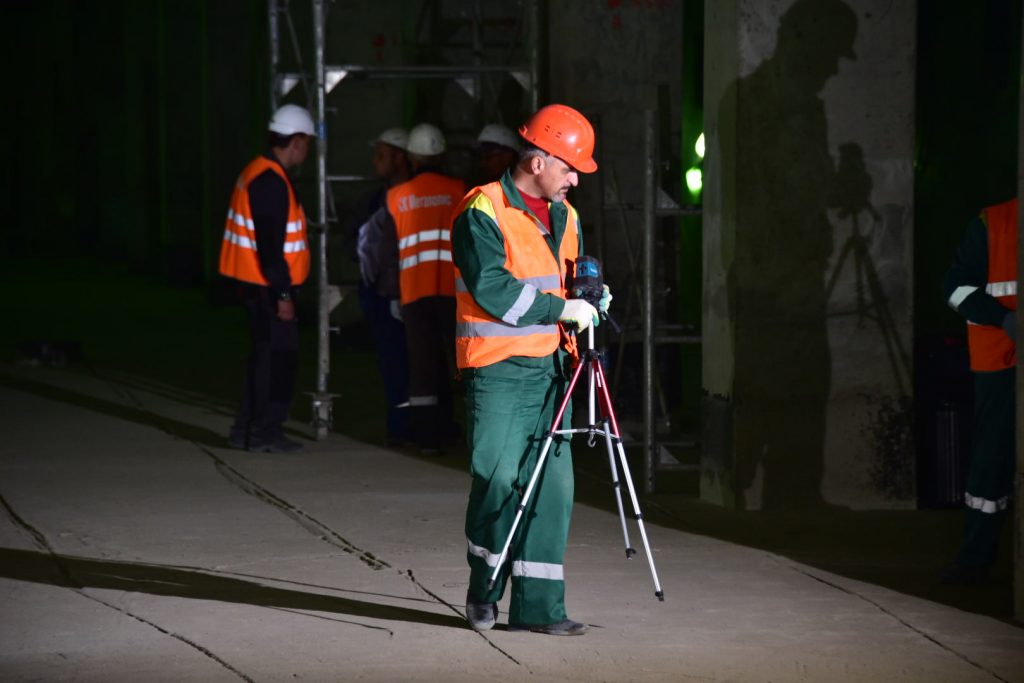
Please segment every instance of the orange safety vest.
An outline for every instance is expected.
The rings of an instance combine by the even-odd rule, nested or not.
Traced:
[[[297,199],[293,186],[283,168],[278,164],[262,156],[249,163],[242,171],[236,182],[230,202],[220,256],[219,269],[221,274],[242,281],[265,286],[269,284],[260,269],[257,248],[255,228],[249,198],[248,187],[253,180],[268,169],[276,173],[286,182],[289,192],[289,207],[283,253],[289,268],[292,285],[299,285],[305,281],[310,271],[310,258],[305,214]]]
[[[424,297],[435,296],[455,296],[450,227],[454,216],[453,209],[465,192],[465,184],[460,180],[432,172],[424,172],[388,190],[386,201],[388,210],[395,224],[399,250],[399,283],[401,304],[406,305]]]
[[[988,275],[985,290],[1009,310],[1015,310],[1017,299],[1017,246],[1018,200],[1013,200],[985,208],[980,215],[987,228],[988,248]],[[1002,370],[1015,366],[1015,344],[1001,327],[976,324],[968,322],[968,345],[972,370],[986,372]]]
[[[579,254],[579,240],[576,210],[566,202],[567,211],[566,224],[557,259],[553,254],[546,238],[547,231],[529,213],[510,205],[499,180],[474,189],[462,201],[456,215],[468,208],[480,210],[492,218],[502,232],[506,256],[504,267],[513,277],[540,292],[567,299],[565,286],[568,264],[574,263]],[[479,306],[462,281],[461,275],[456,267],[456,360],[459,368],[482,367],[516,356],[541,357],[553,354],[560,345],[578,359],[575,339],[556,323],[532,325],[519,327],[492,316]]]

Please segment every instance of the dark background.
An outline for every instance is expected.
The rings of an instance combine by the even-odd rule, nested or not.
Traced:
[[[58,361],[138,374],[215,397],[229,410],[235,401],[246,345],[242,311],[224,303],[215,267],[230,188],[243,164],[262,150],[269,110],[266,4],[256,1],[146,0],[16,0],[2,5],[6,75],[3,120],[9,158],[0,168],[0,202],[5,230],[0,246],[0,281],[9,302],[0,338],[0,360],[25,360],[46,340],[58,348]],[[1007,199],[1015,193],[1019,105],[1021,0],[993,0],[958,3],[918,1],[914,252],[915,370],[919,443],[927,448],[931,416],[944,403],[970,405],[963,321],[947,308],[941,292],[941,278],[966,227],[982,206]],[[906,550],[913,569],[901,579],[909,590],[931,590],[920,581],[953,552],[959,516],[877,518],[885,513],[866,513],[841,519],[800,520],[796,534],[782,517],[739,518],[725,511],[670,513],[652,498],[656,513],[687,528],[790,551],[795,556],[872,580],[886,580],[867,559],[863,571],[851,569],[851,555],[889,559],[890,545],[869,531],[886,525],[918,542]],[[336,337],[330,388],[341,396],[336,408],[335,428],[358,438],[379,440],[381,392],[364,330],[355,327]],[[1008,607],[1007,545],[1003,543],[1003,583],[981,596],[966,593],[959,598],[966,607],[1004,615]],[[700,93],[692,26],[700,12],[688,12],[684,89]],[[680,243],[681,257],[698,269],[699,222],[688,221]],[[298,391],[312,386],[315,337],[307,324]],[[316,192],[308,162],[296,183],[310,208]],[[699,320],[699,293],[682,300],[685,318]],[[682,143],[681,171],[691,162],[691,122]],[[308,401],[295,400],[295,416],[308,418]],[[688,96],[685,117],[699,119]],[[699,355],[686,359],[690,377]]]

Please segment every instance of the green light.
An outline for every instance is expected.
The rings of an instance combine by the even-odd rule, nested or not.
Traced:
[[[705,155],[705,140],[703,132],[702,132],[697,139],[694,146],[695,153],[696,153],[699,159],[703,159]]]
[[[685,177],[686,184],[690,192],[695,195],[699,194],[702,189],[702,172],[700,168],[696,167],[692,167],[686,172]]]

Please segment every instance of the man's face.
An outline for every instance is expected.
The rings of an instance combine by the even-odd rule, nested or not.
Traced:
[[[391,178],[396,171],[397,159],[399,151],[390,145],[379,141],[375,143],[372,164],[374,172],[377,178],[386,180]]]
[[[542,160],[544,164],[543,170],[537,175],[537,182],[543,192],[542,196],[553,202],[560,202],[564,200],[569,190],[578,185],[578,174],[573,168],[557,157],[549,156]]]
[[[485,182],[498,180],[516,161],[518,154],[509,148],[495,145],[482,148],[478,154],[478,166],[481,178]]]
[[[294,166],[299,166],[304,162],[308,154],[310,142],[310,137],[306,135],[296,135],[293,139],[292,143],[295,152],[293,157],[294,161]]]

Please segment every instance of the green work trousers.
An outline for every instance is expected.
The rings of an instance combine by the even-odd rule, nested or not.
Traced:
[[[974,374],[975,404],[972,452],[965,499],[966,510],[964,539],[958,554],[957,563],[963,566],[986,568],[994,562],[1004,512],[1008,506],[1012,488],[1015,459],[1015,395],[1016,391],[1015,368],[993,372],[978,372]]]
[[[514,520],[517,507],[530,480],[567,387],[567,379],[551,367],[515,368],[516,373],[495,373],[492,367],[466,372],[467,436],[471,451],[472,481],[465,526],[468,543],[467,559],[471,569],[469,592],[475,601],[496,603],[503,596],[506,583],[511,573],[510,624],[551,624],[565,619],[563,561],[573,504],[574,484],[571,452],[568,437],[554,436],[546,458],[494,587],[489,590],[487,585]],[[571,402],[564,414],[559,429],[571,427]]]

